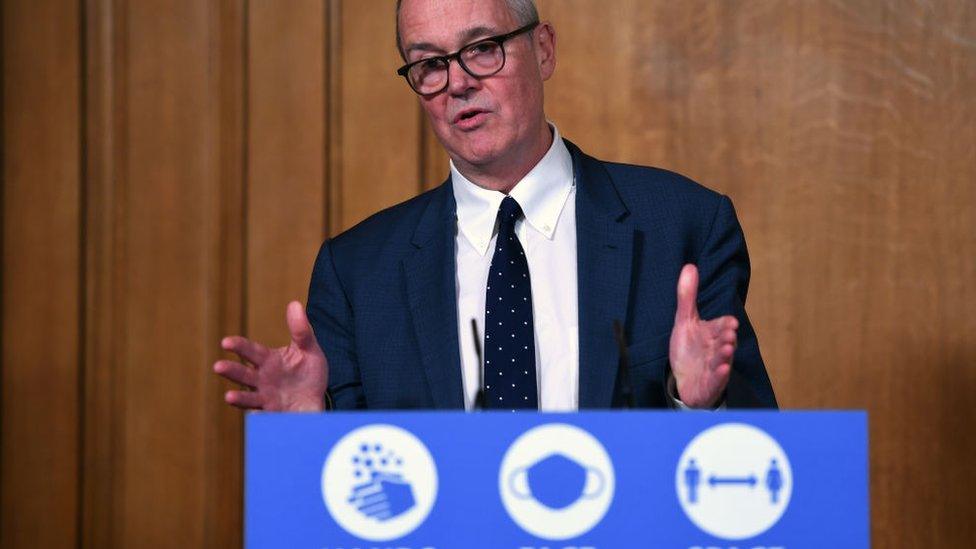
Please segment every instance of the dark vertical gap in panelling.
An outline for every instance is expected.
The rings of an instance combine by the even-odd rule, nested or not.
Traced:
[[[80,58],[80,107],[79,111],[81,190],[80,240],[81,250],[79,353],[79,438],[79,520],[78,547],[94,547],[98,538],[97,517],[101,511],[96,504],[102,501],[98,494],[104,487],[99,485],[106,480],[101,475],[103,468],[92,456],[99,453],[101,442],[90,425],[98,424],[100,388],[95,367],[99,344],[96,332],[99,328],[99,317],[93,312],[98,301],[99,291],[100,257],[95,251],[104,239],[104,228],[94,216],[101,212],[98,207],[103,204],[101,190],[104,183],[104,159],[100,154],[104,149],[104,135],[94,135],[95,128],[105,121],[105,113],[93,105],[98,103],[100,93],[104,91],[104,81],[95,69],[99,64],[103,45],[98,38],[101,28],[99,0],[83,0],[80,4]]]
[[[111,90],[111,99],[105,116],[111,127],[108,141],[111,147],[109,173],[105,183],[109,188],[110,203],[104,214],[112,217],[110,239],[110,262],[112,287],[109,302],[112,312],[110,323],[112,333],[109,339],[111,350],[109,385],[106,391],[111,402],[109,449],[111,467],[107,468],[111,509],[104,513],[110,518],[102,521],[110,529],[104,536],[113,546],[125,539],[127,527],[124,518],[126,503],[125,490],[126,474],[116,471],[116,464],[120,469],[125,462],[126,406],[125,384],[127,371],[124,362],[119,358],[124,356],[128,343],[127,332],[128,278],[124,275],[129,259],[127,235],[129,211],[128,202],[130,178],[129,159],[130,138],[129,123],[129,87],[130,83],[129,40],[129,6],[125,1],[109,0],[106,22],[109,26],[108,39],[109,52],[106,58],[109,62],[104,84]]]
[[[77,0],[79,30],[78,35],[78,96],[79,180],[78,244],[78,301],[77,320],[78,324],[77,373],[76,379],[77,397],[77,435],[76,522],[76,545],[79,549],[83,548],[85,489],[85,481],[87,401],[86,394],[88,340],[86,319],[88,304],[88,234],[87,230],[88,208],[88,99],[87,86],[88,64],[88,15],[86,7],[86,0]]]
[[[330,237],[341,231],[343,205],[342,180],[342,49],[342,0],[329,0],[327,7],[327,22],[325,43],[327,48],[325,59],[327,67],[327,85],[325,89],[325,96],[327,103],[325,111],[327,118],[326,123],[327,135],[325,160],[328,164],[323,174],[326,181],[325,206],[325,237]]]
[[[248,224],[250,177],[250,27],[250,0],[242,0],[242,12],[241,16],[243,28],[241,40],[242,62],[242,110],[241,131],[242,135],[241,184],[240,234],[241,272],[240,291],[241,308],[240,329],[242,334],[249,334],[249,308],[248,295],[249,281]]]
[[[4,247],[4,226],[3,219],[6,215],[4,207],[4,198],[6,186],[5,139],[6,128],[4,119],[5,103],[6,62],[4,44],[4,14],[7,3],[3,1],[0,5],[0,261],[5,260]],[[5,266],[0,262],[0,425],[3,425],[3,386],[4,370],[3,358],[4,340],[3,336],[5,329],[3,322],[3,315],[4,305],[3,300],[4,276]],[[5,443],[2,429],[0,429],[0,459],[2,459],[2,451]],[[2,473],[2,463],[0,463],[0,497],[2,497],[4,479]],[[0,512],[0,534],[4,531],[3,517],[4,513]]]
[[[202,333],[204,354],[212,342],[211,336],[220,331],[224,300],[219,289],[223,283],[220,244],[226,221],[214,205],[221,202],[219,198],[222,189],[223,163],[222,130],[223,112],[221,107],[224,67],[221,56],[222,34],[221,1],[207,4],[205,55],[211,68],[206,77],[208,107],[205,146],[209,148],[208,160],[210,169],[203,184],[212,186],[205,198],[205,217],[214,216],[216,220],[204,224],[204,236],[202,240],[204,272],[203,325]],[[201,545],[207,545],[214,537],[217,511],[214,484],[219,484],[219,479],[209,474],[216,469],[214,465],[219,444],[216,433],[219,428],[215,406],[212,397],[211,383],[217,382],[209,375],[201,385],[202,403],[201,421],[203,434],[200,455],[205,480],[198,486],[203,510],[201,534]]]
[[[237,266],[242,274],[237,291],[240,303],[235,331],[241,332],[246,325],[248,285],[247,264],[247,191],[249,158],[248,153],[249,119],[249,65],[248,61],[249,43],[249,0],[242,0],[239,18],[239,38],[240,64],[241,70],[238,83],[240,87],[240,133],[238,142],[240,174],[237,184],[241,199],[239,212],[239,262]],[[238,527],[243,537],[243,485],[244,481],[243,462],[244,421],[242,416],[237,425],[240,443],[237,450],[241,453],[238,493],[240,497]]]
[[[323,54],[322,76],[323,80],[323,113],[325,117],[323,125],[323,141],[325,148],[322,154],[323,169],[322,173],[323,179],[322,207],[323,219],[321,230],[321,234],[325,237],[331,236],[330,226],[331,222],[330,205],[330,198],[332,191],[333,179],[331,175],[331,153],[332,131],[331,125],[332,115],[330,107],[333,96],[331,85],[333,81],[331,72],[332,62],[330,56],[331,52],[332,20],[333,2],[330,0],[325,3],[323,11],[323,26],[324,34],[322,42]]]
[[[249,0],[241,0],[241,9],[239,25],[239,43],[241,68],[239,84],[241,96],[240,101],[240,134],[238,143],[240,158],[240,176],[237,183],[241,199],[239,213],[239,262],[237,266],[241,273],[238,290],[240,303],[235,331],[240,332],[245,329],[248,308],[247,297],[248,280],[247,257],[247,192],[249,156],[249,62]],[[238,449],[241,455],[238,491],[239,497],[239,515],[238,526],[243,546],[244,506],[243,496],[244,492],[243,450],[244,432],[244,422],[242,416],[237,425],[240,443]]]
[[[209,5],[207,30],[209,36],[206,54],[213,69],[209,80],[208,119],[213,170],[208,174],[214,187],[208,194],[208,214],[219,220],[211,226],[207,247],[211,255],[206,261],[209,272],[207,279],[208,323],[203,345],[214,355],[208,356],[208,367],[224,356],[218,344],[223,336],[242,333],[243,312],[241,307],[246,297],[243,281],[247,271],[241,263],[244,252],[246,210],[242,205],[246,189],[247,143],[244,136],[246,100],[246,38],[245,0],[219,0]],[[203,547],[240,546],[237,536],[241,529],[240,489],[242,480],[239,458],[241,453],[242,427],[241,415],[224,403],[225,382],[209,371],[204,395],[205,429],[203,463],[206,472],[202,496],[204,502]]]

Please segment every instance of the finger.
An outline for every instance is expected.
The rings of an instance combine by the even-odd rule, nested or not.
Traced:
[[[713,369],[717,370],[724,364],[729,365],[731,364],[735,348],[733,344],[723,344],[718,351],[711,362],[716,365]]]
[[[715,319],[711,321],[716,329],[720,332],[727,330],[737,330],[739,324],[737,319],[731,315],[727,315]]]
[[[713,320],[716,325],[723,329],[729,329],[736,330],[738,327],[738,321],[735,316],[729,315],[725,315]]]
[[[714,338],[720,338],[726,327],[723,317],[718,319],[715,319],[702,323],[707,327],[709,335]]]
[[[696,304],[698,284],[698,271],[696,266],[692,264],[687,264],[683,267],[679,277],[677,291],[677,301],[676,320],[694,320],[698,318],[697,304]]]
[[[219,360],[213,365],[214,372],[233,382],[250,387],[255,387],[257,384],[257,374],[254,369],[234,361],[226,360]]]
[[[240,336],[231,336],[225,338],[220,342],[223,349],[234,352],[244,359],[256,365],[263,363],[271,352],[266,347],[261,344]]]
[[[292,341],[298,348],[306,351],[311,350],[317,345],[312,328],[309,322],[303,305],[297,301],[293,301],[288,304],[286,311],[286,320]]]
[[[227,403],[239,408],[246,409],[262,409],[263,405],[263,400],[257,392],[241,391],[232,390],[225,393],[225,400]]]
[[[727,329],[720,334],[719,341],[722,343],[736,345],[737,341],[737,336],[735,330]]]
[[[736,330],[738,327],[738,320],[733,316],[727,315],[707,321],[707,323],[713,337],[717,337],[725,331],[728,330]]]

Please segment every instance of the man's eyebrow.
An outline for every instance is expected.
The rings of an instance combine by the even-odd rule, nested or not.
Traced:
[[[460,41],[463,45],[477,39],[495,35],[499,33],[497,28],[482,25],[469,28],[460,34]]]
[[[431,43],[425,42],[421,42],[419,43],[415,43],[408,45],[405,51],[408,54],[415,51],[429,52],[440,53],[447,53],[439,47]]]
[[[459,40],[463,46],[478,39],[498,34],[498,30],[492,27],[480,25],[463,30]],[[439,46],[429,42],[419,42],[410,44],[406,47],[405,52],[407,54],[417,51],[443,54],[448,52]]]

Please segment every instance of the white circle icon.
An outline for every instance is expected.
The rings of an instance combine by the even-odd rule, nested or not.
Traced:
[[[513,520],[528,533],[548,540],[564,540],[584,534],[594,527],[605,515],[613,498],[615,486],[614,470],[609,455],[599,441],[586,431],[568,424],[549,424],[536,427],[521,435],[508,449],[502,461],[499,474],[499,489],[504,507]]]
[[[324,463],[321,478],[321,488],[326,507],[338,524],[350,534],[369,541],[386,541],[402,537],[414,531],[428,516],[435,502],[438,485],[437,470],[432,457],[425,445],[410,432],[392,425],[376,424],[362,427],[348,433],[334,445]]]
[[[789,461],[781,446],[764,431],[749,425],[738,423],[726,423],[709,428],[699,434],[687,445],[678,462],[675,475],[676,492],[682,508],[691,521],[703,531],[722,539],[739,540],[759,535],[773,526],[780,518],[788,507],[792,491],[793,477]]]

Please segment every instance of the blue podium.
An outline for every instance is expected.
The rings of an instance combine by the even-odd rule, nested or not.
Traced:
[[[382,412],[310,414],[250,413],[246,419],[245,491],[245,539],[247,548],[279,547],[328,549],[407,548],[624,548],[639,547],[734,548],[869,548],[867,415],[863,412],[738,412],[600,411],[571,414],[483,412]]]

